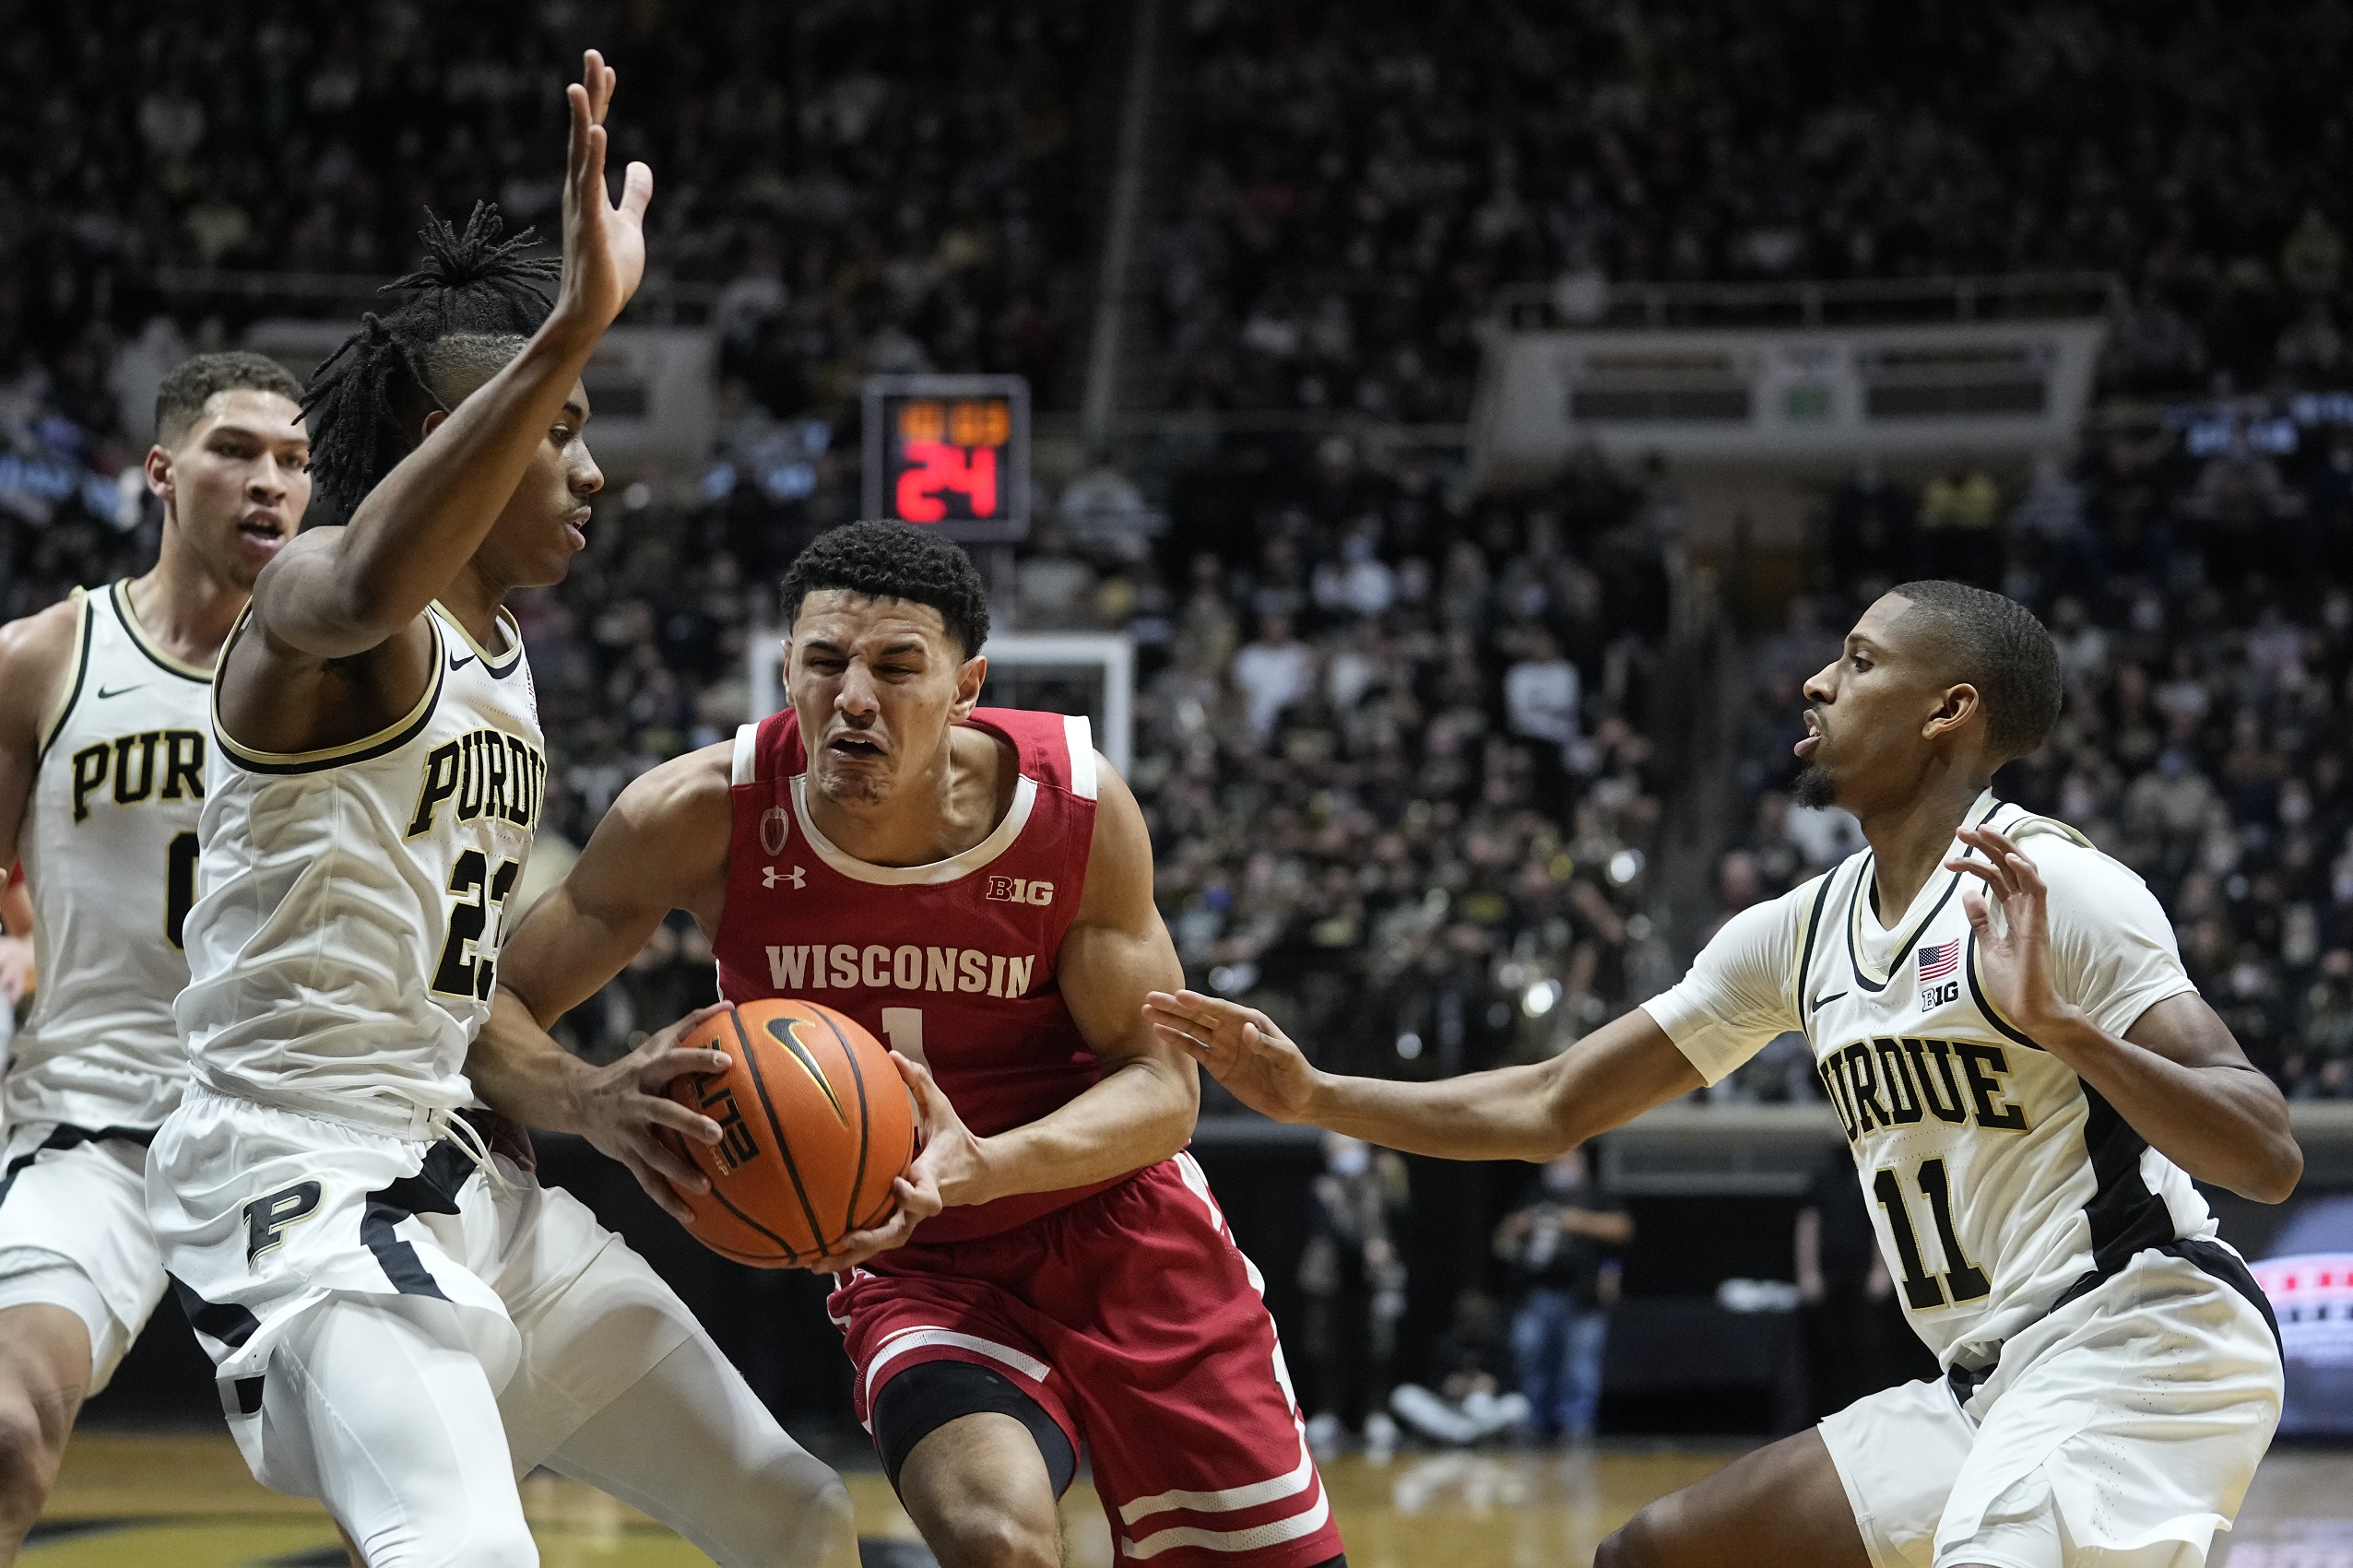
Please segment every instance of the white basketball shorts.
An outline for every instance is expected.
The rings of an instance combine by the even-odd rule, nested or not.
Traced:
[[[2006,1341],[1992,1373],[1963,1400],[1950,1379],[1916,1382],[1865,1397],[1820,1424],[1875,1568],[2203,1568],[2216,1531],[2229,1529],[2280,1417],[2283,1363],[2267,1319],[2241,1290],[2184,1258],[2149,1249],[2112,1277]]]
[[[585,1422],[697,1330],[689,1311],[642,1259],[566,1191],[544,1187],[501,1155],[492,1180],[454,1136],[431,1144],[253,1102],[195,1085],[156,1137],[148,1165],[148,1214],[183,1304],[213,1362],[228,1421],[257,1479],[280,1490],[307,1491],[309,1456],[272,1456],[260,1412],[271,1349],[301,1314],[337,1295],[392,1298],[440,1341],[475,1356],[497,1395],[516,1476],[526,1475]]]
[[[12,1128],[0,1160],[0,1309],[32,1304],[61,1306],[81,1317],[89,1332],[91,1358],[88,1393],[102,1390],[160,1300],[166,1279],[143,1204],[144,1135],[129,1129],[87,1129],[53,1124],[30,1124]]]

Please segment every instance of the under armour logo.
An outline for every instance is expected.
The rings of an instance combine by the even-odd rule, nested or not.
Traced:
[[[763,884],[764,889],[774,890],[779,884],[780,880],[786,881],[793,890],[799,890],[805,886],[806,873],[802,867],[794,866],[787,871],[781,871],[776,866],[772,865],[763,867]]]

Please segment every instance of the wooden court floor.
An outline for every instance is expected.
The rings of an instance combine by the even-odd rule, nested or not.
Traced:
[[[1581,1568],[1599,1540],[1649,1499],[1707,1475],[1737,1452],[1606,1449],[1596,1452],[1407,1454],[1380,1464],[1352,1455],[1324,1468],[1354,1568]],[[316,1504],[271,1493],[254,1483],[225,1434],[137,1434],[101,1432],[76,1436],[45,1520],[20,1562],[28,1568],[340,1568],[346,1560]],[[2279,1449],[2264,1463],[2219,1568],[2353,1568],[2353,1450]],[[542,1472],[526,1483],[526,1503],[548,1568],[682,1568],[709,1560],[635,1511],[588,1488]],[[869,1565],[922,1568],[930,1561],[879,1472],[849,1476]],[[1111,1540],[1092,1491],[1081,1480],[1063,1505],[1070,1568],[1112,1568]]]

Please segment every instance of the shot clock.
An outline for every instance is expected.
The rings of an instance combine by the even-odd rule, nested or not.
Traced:
[[[1026,536],[1029,512],[1028,387],[1024,378],[1011,375],[869,377],[864,390],[863,516],[939,527],[950,537],[967,543],[1013,543]]]

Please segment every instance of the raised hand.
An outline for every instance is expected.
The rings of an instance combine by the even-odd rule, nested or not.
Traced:
[[[1961,829],[1958,838],[1985,857],[1948,860],[1946,867],[1976,877],[1984,886],[1967,888],[1963,893],[1964,909],[1975,933],[1980,973],[1987,998],[2009,1024],[2031,1036],[2070,1018],[2075,1010],[2059,996],[2051,973],[2048,890],[2032,860],[1999,831],[1982,827]],[[1988,889],[2001,901],[2003,917],[1998,930],[1985,893]]]
[[[897,1206],[882,1225],[848,1233],[832,1251],[807,1266],[821,1272],[843,1272],[856,1267],[876,1256],[905,1244],[921,1220],[940,1212],[945,1204],[941,1190],[944,1179],[951,1185],[977,1164],[976,1142],[926,1067],[893,1050],[890,1055],[915,1099],[919,1152],[907,1172],[893,1182]]]
[[[1232,1002],[1187,990],[1175,994],[1153,991],[1145,998],[1144,1016],[1161,1036],[1185,1051],[1247,1105],[1280,1121],[1303,1120],[1318,1079],[1317,1071],[1267,1015]]]
[[[669,1097],[668,1087],[679,1076],[724,1072],[730,1059],[716,1049],[681,1048],[678,1042],[725,1006],[716,1004],[701,1008],[660,1032],[628,1055],[596,1071],[581,1099],[582,1131],[595,1148],[625,1165],[650,1197],[671,1216],[691,1227],[695,1217],[679,1192],[708,1193],[711,1185],[670,1134],[715,1147],[723,1136],[717,1123]]]
[[[597,50],[585,53],[581,81],[566,88],[570,119],[566,176],[563,188],[563,255],[557,312],[573,313],[588,331],[600,332],[616,318],[642,281],[645,257],[643,220],[654,185],[649,167],[633,161],[626,169],[619,205],[609,199],[605,176],[608,135],[605,122],[618,77]]]

